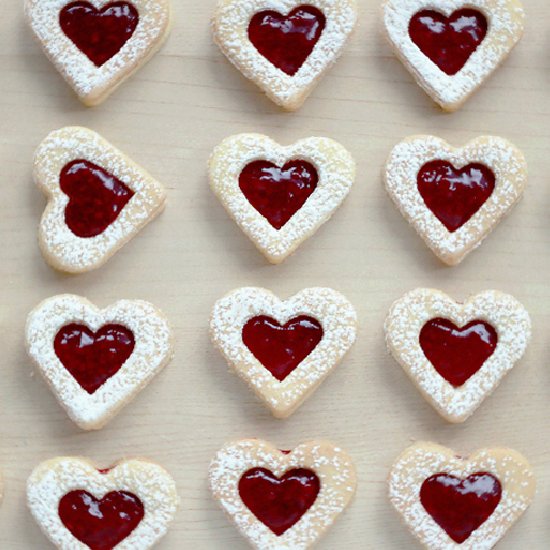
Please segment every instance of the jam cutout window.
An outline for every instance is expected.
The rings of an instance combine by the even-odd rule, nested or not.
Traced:
[[[319,179],[317,169],[309,162],[302,160],[292,160],[280,167],[270,162],[260,160],[247,164],[239,176],[239,186],[242,192],[250,203],[275,229],[280,230],[305,203],[317,187]]]
[[[315,47],[326,25],[326,17],[320,10],[312,6],[303,5],[298,7],[285,16],[275,11],[268,10],[257,13],[251,19],[248,29],[248,35],[251,42],[258,51],[262,55],[277,68],[290,76],[294,76],[300,69]]]
[[[436,318],[427,322],[422,329],[419,336],[420,345],[426,357],[432,364],[439,374],[455,387],[460,387],[483,366],[485,362],[495,351],[498,341],[498,335],[493,326],[482,320],[474,320],[459,328],[450,320],[442,318]]]
[[[103,8],[98,9],[89,2],[85,1],[76,1],[66,5],[60,12],[59,19],[60,26],[65,35],[93,62],[96,67],[101,67],[108,61],[118,54],[121,49],[132,36],[139,23],[139,14],[135,6],[128,2],[114,2],[106,4]]]
[[[479,11],[468,8],[455,11],[448,17],[434,10],[424,10],[413,16],[409,23],[409,34],[411,39],[426,56],[444,72],[451,77],[459,72],[486,37],[488,26],[487,18]]]
[[[77,159],[65,165],[60,174],[60,190],[70,198],[65,210],[65,222],[71,231],[77,236],[83,238],[91,238],[102,234],[118,217],[120,213],[134,195],[133,191],[124,183],[98,165],[82,159]]]
[[[130,535],[143,519],[145,512],[144,506],[140,499],[132,493],[124,491],[116,491],[110,492],[100,499],[83,490],[75,490],[64,495],[59,502],[58,513],[63,524],[75,538],[93,550],[111,550]]]
[[[420,500],[424,508],[439,526],[446,531],[450,538],[458,544],[465,542],[475,530],[479,528],[493,513],[501,500],[502,488],[500,481],[490,473],[484,472],[477,472],[463,479],[444,473],[434,475],[424,481],[420,490]]]
[[[424,164],[417,175],[417,183],[419,192],[426,205],[443,225],[452,233],[456,231],[471,219],[489,198],[495,189],[496,179],[492,170],[480,163],[471,163],[458,170],[451,163],[441,160],[435,160]]]
[[[116,324],[105,325],[96,332],[83,325],[74,323],[62,327],[55,336],[54,345],[55,353],[64,367],[76,380],[83,389],[90,394],[95,393],[106,381],[117,373],[133,353],[135,345],[134,333],[124,326]]]
[[[308,316],[302,315],[289,320],[286,324],[282,325],[272,318],[267,316],[258,316],[251,319],[244,325],[242,333],[243,342],[257,359],[277,380],[282,381],[293,372],[306,357],[317,347],[323,336],[323,330],[321,324],[315,319]]]
[[[266,468],[253,468],[244,473],[239,482],[238,488],[240,497],[245,505],[254,515],[261,522],[265,525],[277,536],[281,536],[301,519],[304,514],[313,506],[319,493],[321,485],[319,478],[313,471],[303,468],[291,469],[279,478]]]

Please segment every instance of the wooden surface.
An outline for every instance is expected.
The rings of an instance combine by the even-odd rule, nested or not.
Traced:
[[[0,461],[6,487],[0,514],[0,548],[12,550],[47,548],[47,543],[25,508],[25,481],[32,468],[42,460],[61,454],[87,455],[105,467],[122,456],[147,456],[165,466],[176,477],[182,502],[175,524],[159,549],[243,549],[247,546],[211,499],[205,479],[210,457],[228,439],[260,436],[286,449],[313,437],[331,438],[354,456],[360,479],[356,500],[318,548],[403,550],[417,547],[386,499],[385,479],[392,460],[414,439],[430,439],[464,452],[486,445],[506,445],[520,450],[533,462],[540,489],[532,508],[498,547],[506,550],[547,548],[550,535],[550,447],[546,422],[549,409],[550,255],[550,53],[550,10],[546,0],[528,0],[527,34],[505,64],[459,112],[449,116],[438,111],[392,54],[380,35],[379,0],[360,0],[360,23],[344,55],[297,114],[282,113],[230,65],[211,42],[209,20],[216,0],[174,0],[175,27],[163,51],[103,105],[92,110],[82,107],[33,41],[22,14],[22,1],[4,2],[0,28],[0,164],[2,191],[0,206],[0,332],[1,336]],[[173,322],[177,340],[176,358],[144,392],[100,433],[84,433],[72,424],[25,355],[23,332],[26,314],[42,299],[65,291],[80,294],[103,306],[119,298],[143,298],[162,308]],[[450,426],[438,417],[385,351],[382,324],[391,302],[418,285],[437,287],[458,298],[492,287],[514,294],[531,312],[535,333],[525,358],[465,425]],[[51,129],[74,124],[89,126],[129,154],[170,189],[167,211],[99,271],[74,277],[57,274],[44,263],[37,246],[36,229],[45,200],[31,182],[31,160],[35,147]],[[359,340],[345,361],[295,415],[285,421],[274,420],[239,380],[230,375],[222,358],[209,342],[207,325],[211,306],[225,292],[243,285],[264,286],[285,297],[306,286],[327,285],[343,292],[356,307],[360,318]],[[526,152],[531,178],[523,201],[476,252],[455,269],[442,266],[391,204],[381,184],[381,166],[394,143],[413,133],[434,133],[458,145],[476,135],[488,133],[505,136]],[[285,144],[309,135],[331,136],[346,146],[358,160],[358,178],[349,198],[329,223],[281,266],[269,266],[227,215],[208,188],[205,165],[211,149],[225,136],[244,131],[260,131]]]

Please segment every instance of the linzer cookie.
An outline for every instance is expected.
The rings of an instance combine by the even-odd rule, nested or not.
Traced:
[[[311,441],[300,445],[292,451],[280,451],[266,441],[246,439],[225,445],[217,454],[210,465],[209,480],[213,495],[244,537],[258,550],[270,550],[281,549],[304,550],[312,547],[345,509],[354,495],[357,483],[354,465],[348,455],[341,449],[325,441]]]
[[[357,320],[355,310],[346,298],[336,291],[326,288],[307,288],[284,302],[264,288],[245,287],[232,292],[216,302],[211,316],[210,331],[212,340],[235,371],[267,406],[276,417],[283,418],[292,414],[316,389],[342,359],[355,341]]]
[[[111,550],[146,550],[152,548],[166,533],[175,515],[179,502],[174,481],[162,467],[144,460],[125,460],[107,469],[98,469],[87,459],[70,457],[59,457],[44,462],[35,468],[27,482],[27,503],[34,518],[48,539],[60,550]]]
[[[52,267],[66,272],[79,273],[100,267],[147,224],[161,212],[165,204],[166,196],[163,186],[121,152],[97,134],[85,128],[68,127],[50,133],[40,145],[35,155],[34,166],[34,178],[37,185],[48,196],[48,203],[41,220],[39,231],[39,244],[45,259]]]
[[[496,389],[502,379],[523,355],[531,337],[531,323],[529,315],[523,306],[513,297],[494,290],[486,291],[471,297],[463,303],[458,303],[440,291],[429,289],[417,289],[407,294],[392,305],[385,324],[386,339],[389,350],[426,399],[442,416],[451,422],[463,422],[473,413],[486,397]]]
[[[83,298],[73,295],[60,295],[48,299],[37,306],[29,315],[26,328],[26,341],[28,352],[60,403],[73,421],[83,429],[98,429],[102,427],[140,392],[157,373],[168,363],[172,356],[172,334],[166,318],[159,310],[147,302],[134,300],[121,300],[102,310]]]
[[[258,134],[242,134],[228,137],[213,151],[209,163],[209,172],[211,188],[233,219],[271,263],[280,263],[293,252],[328,220],[347,196],[355,178],[355,163],[349,152],[342,146],[331,139],[314,137],[303,139],[290,146],[281,146],[266,136]]]
[[[530,505],[535,493],[535,479],[529,463],[523,456],[514,450],[499,448],[478,450],[468,457],[463,457],[452,450],[429,442],[420,442],[406,449],[393,465],[389,478],[389,493],[390,501],[403,518],[405,523],[415,537],[429,550],[491,550]]]
[[[385,0],[383,7],[383,18],[387,36],[397,55],[419,84],[444,110],[453,111],[459,108],[508,55],[523,34],[524,22],[524,12],[520,0],[399,0]]]
[[[248,78],[261,88],[273,102],[289,110],[298,109],[327,70],[341,54],[347,40],[356,23],[357,15],[355,0],[312,0],[305,2],[298,0],[220,0],[212,21],[214,40],[229,60]]]
[[[141,67],[159,49],[169,32],[170,24],[170,0],[142,0],[120,1],[101,0],[85,1],[59,0],[25,0],[25,11],[32,30],[40,42],[45,53],[84,104],[91,106],[101,103],[126,79]]]
[[[385,185],[390,196],[405,218],[415,229],[431,250],[446,264],[455,265],[461,262],[469,252],[478,247],[484,239],[521,198],[527,181],[527,165],[523,154],[509,142],[499,137],[487,136],[478,137],[461,148],[454,148],[442,139],[432,136],[419,135],[409,137],[394,147],[387,161],[384,172]]]

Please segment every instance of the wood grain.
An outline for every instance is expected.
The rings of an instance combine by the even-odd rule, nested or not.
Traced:
[[[546,424],[550,380],[548,334],[550,330],[550,228],[548,175],[550,139],[550,11],[546,0],[529,0],[526,35],[506,63],[460,111],[448,116],[437,109],[394,57],[380,35],[379,0],[360,0],[360,23],[344,55],[297,114],[282,113],[228,63],[212,43],[208,24],[216,0],[174,2],[175,27],[163,51],[100,107],[91,110],[81,106],[37,46],[25,24],[21,2],[5,2],[0,20],[0,169],[2,188],[0,207],[0,324],[2,377],[0,387],[0,466],[7,483],[0,514],[0,547],[15,550],[45,548],[47,543],[25,508],[25,480],[36,463],[60,454],[87,455],[105,467],[121,456],[147,456],[165,466],[176,478],[183,503],[174,526],[159,549],[246,549],[246,545],[210,497],[205,478],[210,457],[227,439],[262,436],[285,449],[313,437],[330,438],[347,449],[357,461],[360,482],[357,499],[318,548],[407,550],[416,546],[387,501],[385,480],[392,460],[414,439],[430,439],[463,452],[493,444],[514,447],[530,458],[538,476],[539,493],[532,508],[498,548],[547,548],[550,535],[550,452]],[[123,297],[151,300],[169,315],[177,336],[176,357],[170,366],[106,428],[97,433],[81,433],[62,411],[24,353],[23,329],[27,313],[42,299],[64,291],[83,295],[101,306]],[[493,287],[515,295],[533,315],[534,337],[526,357],[466,424],[452,427],[439,418],[385,351],[382,324],[392,301],[416,286],[437,287],[458,298]],[[37,225],[45,200],[31,182],[31,160],[35,147],[51,129],[76,124],[91,127],[138,161],[169,188],[168,210],[98,272],[72,277],[60,275],[44,264],[36,243]],[[284,298],[307,286],[326,285],[343,292],[356,306],[360,320],[359,340],[345,361],[295,415],[285,421],[274,420],[239,380],[228,374],[224,360],[209,343],[207,325],[212,303],[225,292],[243,285],[266,286]],[[395,210],[382,187],[380,171],[390,148],[404,136],[416,133],[433,133],[458,145],[477,135],[489,133],[507,137],[527,154],[531,178],[523,201],[476,252],[455,269],[442,266]],[[225,135],[258,130],[285,144],[310,135],[330,136],[345,145],[358,160],[358,178],[350,197],[333,219],[281,266],[269,266],[217,203],[206,182],[206,161],[211,150]]]

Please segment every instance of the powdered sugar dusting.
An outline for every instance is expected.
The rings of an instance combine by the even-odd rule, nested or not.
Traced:
[[[36,183],[48,197],[48,204],[41,220],[39,234],[39,243],[46,260],[57,269],[70,272],[82,272],[100,267],[121,247],[162,211],[166,198],[164,187],[140,167],[96,133],[85,128],[67,127],[50,133],[40,145],[35,155],[34,168],[34,178]],[[60,172],[65,165],[77,158],[97,164],[126,184],[135,194],[121,211],[116,220],[99,235],[91,238],[82,238],[75,235],[66,224],[64,213],[70,198],[61,191],[59,183]]]
[[[344,296],[334,290],[326,288],[308,288],[285,301],[281,301],[269,291],[261,288],[245,287],[232,292],[216,302],[210,319],[210,330],[212,341],[220,350],[228,362],[266,404],[276,416],[286,417],[293,412],[318,386],[344,356],[355,341],[357,319],[355,309]],[[323,327],[323,338],[313,351],[302,361],[295,370],[282,381],[277,380],[255,357],[242,341],[242,330],[247,321],[259,315],[266,315],[275,319],[282,324],[295,317],[305,315],[315,318]]]
[[[139,15],[139,22],[133,34],[117,54],[99,68],[64,34],[59,22],[60,11],[73,0],[26,0],[25,9],[30,25],[48,57],[79,96],[81,100],[90,105],[97,104],[106,98],[121,82],[135,71],[157,51],[169,31],[170,17],[170,0],[131,0]],[[111,0],[90,0],[92,4],[99,10]]]
[[[312,137],[301,140],[290,146],[281,146],[266,136],[258,134],[241,134],[227,138],[213,150],[209,163],[210,186],[230,215],[261,252],[273,263],[281,262],[328,220],[343,201],[349,192],[355,178],[355,163],[349,152],[337,142],[327,138]],[[281,166],[290,160],[303,160],[312,163],[318,172],[319,179],[317,187],[302,206],[280,230],[275,229],[251,204],[239,188],[239,176],[246,165],[257,160],[265,160]]]
[[[171,360],[173,347],[171,330],[164,315],[152,305],[143,301],[120,300],[102,311],[85,299],[74,295],[60,295],[48,299],[37,306],[29,315],[26,328],[26,341],[29,354],[52,389],[60,403],[74,422],[84,429],[99,429],[104,425],[143,388]],[[108,379],[101,387],[91,394],[84,390],[59,360],[54,349],[54,340],[58,330],[72,323],[83,324],[95,332],[107,324],[120,324],[131,330],[135,340],[135,347],[131,355],[116,374]]]
[[[485,291],[470,298],[463,304],[457,303],[445,294],[434,289],[417,289],[408,293],[392,305],[385,323],[386,340],[389,350],[423,394],[439,413],[452,422],[462,422],[468,418],[488,395],[494,391],[504,376],[523,355],[531,338],[531,323],[528,311],[513,297],[494,290]],[[474,320],[486,321],[497,331],[498,341],[495,351],[484,363],[482,367],[460,387],[454,387],[439,374],[424,354],[419,342],[419,334],[425,323],[434,318],[450,319],[456,326],[461,327]]]
[[[100,473],[92,463],[85,459],[68,457],[60,457],[44,462],[36,467],[27,481],[27,501],[30,511],[47,537],[61,550],[89,550],[88,546],[78,541],[64,525],[59,518],[58,507],[60,499],[69,492],[77,490],[87,491],[99,499],[112,491],[127,491],[138,497],[144,505],[144,516],[142,520],[129,536],[116,545],[116,550],[146,550],[152,547],[166,534],[168,527],[175,515],[179,502],[174,481],[168,473],[158,465],[142,460],[127,460],[121,462],[105,473]]]
[[[217,453],[210,466],[209,475],[210,486],[214,496],[242,534],[249,540],[253,547],[259,550],[304,550],[316,542],[346,507],[355,493],[356,483],[355,469],[348,455],[341,449],[327,442],[321,441],[313,441],[301,444],[289,454],[285,454],[275,448],[268,442],[250,439],[227,444]],[[296,468],[304,468],[312,470],[318,477],[321,483],[320,491],[314,504],[294,526],[278,537],[266,526],[258,520],[244,504],[239,494],[238,487],[239,480],[246,471],[255,467],[270,469],[276,477],[281,477],[289,470]]]
[[[321,76],[340,55],[351,32],[356,24],[357,16],[355,0],[309,0],[305,2],[294,0],[220,0],[212,22],[214,40],[230,61],[248,78],[254,81],[276,103],[290,110],[298,109],[314,87]],[[273,10],[286,15],[293,9],[304,4],[318,8],[326,16],[326,26],[312,52],[295,75],[291,76],[278,69],[257,51],[248,38],[248,25],[254,14],[266,10]]]
[[[492,136],[482,136],[471,141],[461,148],[454,148],[443,140],[434,136],[419,135],[409,137],[394,147],[388,159],[384,172],[385,185],[390,196],[403,215],[413,226],[432,251],[444,262],[450,265],[456,265],[470,252],[478,246],[521,197],[527,181],[527,165],[523,154],[513,145],[503,138]],[[457,170],[470,163],[480,163],[491,169],[495,176],[495,188],[492,194],[472,218],[452,234],[428,208],[418,190],[417,177],[420,170],[426,163],[434,160],[449,161]]]
[[[428,550],[490,550],[504,535],[511,526],[526,510],[534,497],[535,489],[535,480],[530,465],[522,455],[510,449],[483,449],[464,459],[459,457],[451,450],[432,443],[417,443],[404,451],[392,467],[389,479],[389,498],[395,508],[402,516],[408,527]],[[455,543],[424,509],[419,498],[421,485],[429,477],[438,473],[444,473],[464,479],[476,472],[487,472],[499,479],[502,487],[502,495],[499,504],[490,517],[461,544]]]
[[[383,15],[386,33],[397,54],[416,79],[419,85],[438,103],[447,110],[455,110],[466,100],[498,66],[522,36],[525,16],[521,3],[517,0],[449,0],[442,1],[425,0],[386,0],[383,6]],[[463,68],[455,75],[448,75],[429,59],[411,39],[408,30],[410,20],[416,14],[425,9],[435,10],[448,16],[457,10],[466,7],[476,9],[486,17],[488,24],[488,31],[485,38],[468,60]]]

